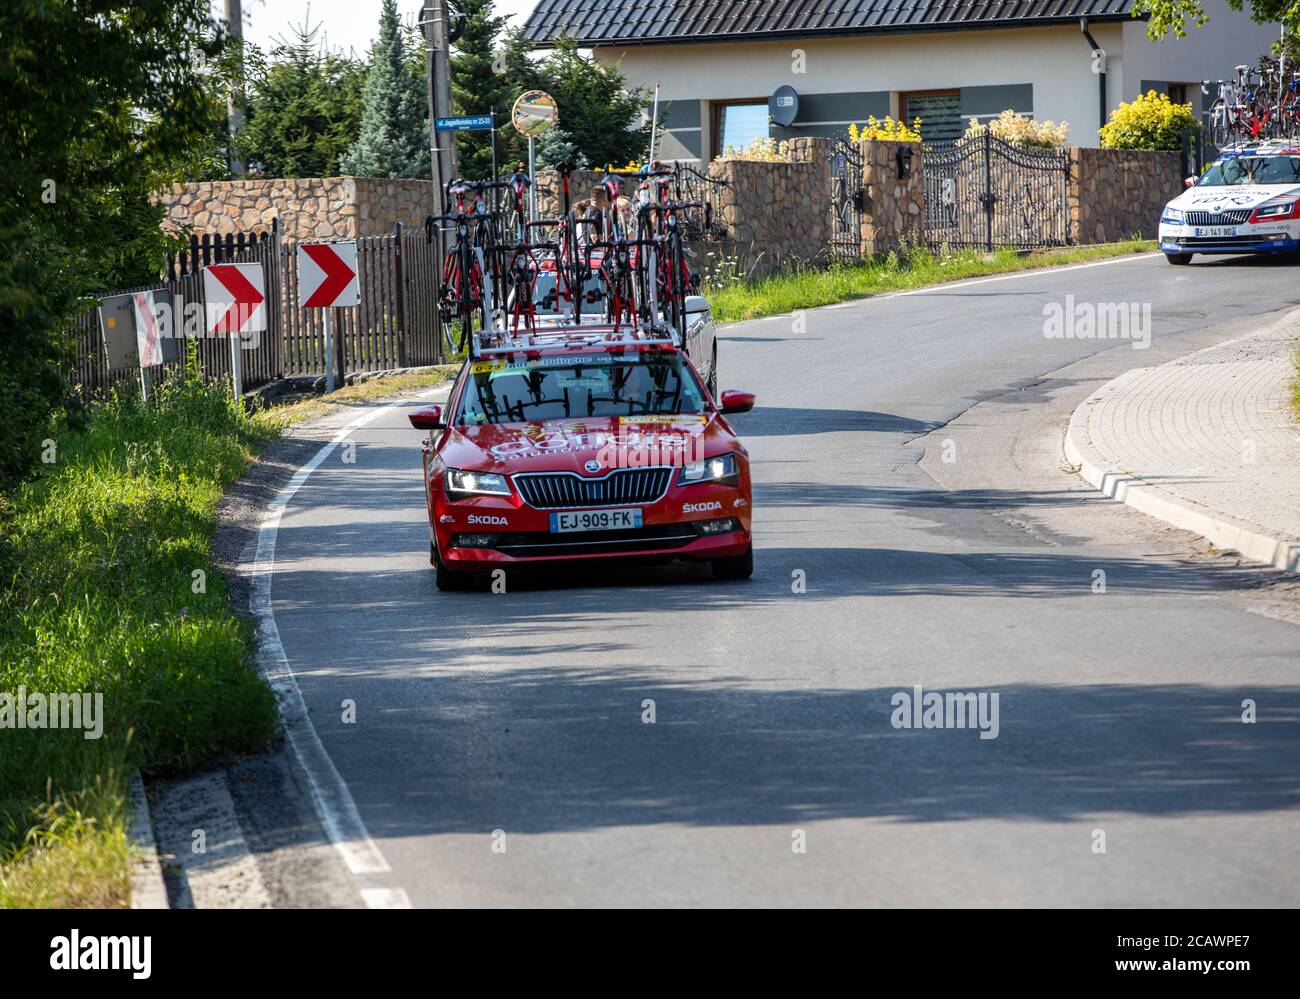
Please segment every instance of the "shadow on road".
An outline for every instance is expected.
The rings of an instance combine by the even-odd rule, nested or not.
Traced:
[[[999,737],[982,741],[977,730],[900,730],[891,726],[891,698],[912,683],[867,689],[763,690],[712,673],[700,682],[669,683],[638,669],[517,669],[505,666],[463,677],[446,674],[410,681],[402,702],[383,711],[383,742],[403,746],[404,783],[411,796],[368,799],[365,787],[352,783],[373,836],[402,837],[503,828],[517,832],[574,831],[641,824],[752,825],[867,817],[912,822],[946,822],[992,818],[1068,822],[1096,813],[1124,812],[1155,816],[1276,811],[1300,807],[1300,692],[1293,688],[1179,685],[999,686]],[[357,772],[382,763],[382,746],[357,746],[365,730],[321,732],[327,740],[348,739],[361,759]],[[1241,723],[1242,701],[1250,697],[1259,704],[1258,724]],[[641,722],[647,700],[655,703],[656,724]]]

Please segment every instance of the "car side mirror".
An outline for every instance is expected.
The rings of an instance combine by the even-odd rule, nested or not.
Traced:
[[[411,426],[417,429],[432,430],[443,428],[442,415],[442,407],[437,404],[412,411],[409,415]]]
[[[1196,178],[1193,176],[1188,176],[1184,181],[1184,187],[1189,188],[1196,186]]]
[[[752,393],[732,389],[722,392],[720,411],[725,415],[744,413],[751,411],[756,403],[756,396]]]

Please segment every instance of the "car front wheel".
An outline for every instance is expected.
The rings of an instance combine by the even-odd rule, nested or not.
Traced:
[[[714,577],[718,579],[727,579],[734,580],[751,578],[753,571],[753,553],[752,542],[742,556],[715,559],[711,560],[711,570]]]
[[[458,592],[471,590],[475,588],[477,583],[477,576],[472,573],[460,573],[451,571],[445,567],[438,555],[435,545],[430,543],[430,561],[435,569],[435,584],[440,591],[451,592]]]
[[[1173,265],[1186,265],[1190,263],[1194,254],[1188,253],[1167,253],[1166,256],[1169,263]]]

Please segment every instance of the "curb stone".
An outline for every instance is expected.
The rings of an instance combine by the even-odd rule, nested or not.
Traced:
[[[129,787],[130,811],[129,836],[137,854],[132,866],[131,905],[132,909],[166,909],[170,906],[157,850],[146,792],[140,773],[137,769],[131,776]]]
[[[1111,465],[1091,443],[1088,430],[1090,408],[1117,388],[1146,369],[1134,369],[1105,384],[1081,403],[1073,412],[1063,444],[1067,460],[1084,479],[1108,497],[1173,526],[1194,532],[1219,548],[1236,550],[1246,559],[1289,572],[1300,572],[1300,541],[1287,535],[1271,533],[1236,517],[1176,496],[1145,480],[1138,474]],[[1243,341],[1296,320],[1300,312],[1291,312],[1276,325],[1233,340],[1227,344]],[[1219,349],[1226,344],[1220,344],[1205,350]]]

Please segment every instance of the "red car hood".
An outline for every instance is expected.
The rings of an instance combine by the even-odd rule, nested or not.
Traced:
[[[596,418],[451,428],[439,450],[447,467],[506,473],[525,471],[572,471],[581,474],[600,474],[611,468],[679,465],[735,450],[742,450],[727,424],[715,415],[644,418]],[[587,467],[593,460],[600,467]]]

